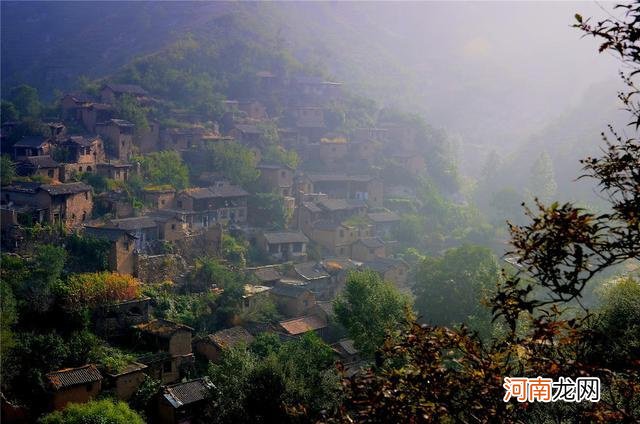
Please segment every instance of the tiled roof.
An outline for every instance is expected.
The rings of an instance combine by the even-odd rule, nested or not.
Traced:
[[[28,157],[22,161],[22,162],[35,168],[56,168],[60,166],[60,164],[54,160],[48,155],[44,155],[42,156],[34,156]]]
[[[377,248],[384,247],[384,243],[382,240],[377,237],[369,237],[365,238],[362,238],[357,241],[365,246],[365,247],[370,248]]]
[[[296,298],[310,291],[306,285],[302,284],[284,284],[280,283],[276,284],[270,292],[271,293],[277,296],[281,296],[285,297]]]
[[[324,270],[321,264],[314,262],[306,262],[294,265],[295,272],[302,277],[307,280],[313,280],[327,278],[331,276]]]
[[[18,147],[37,148],[49,142],[48,139],[42,136],[25,136],[20,140],[13,145],[13,147]]]
[[[148,368],[147,365],[142,364],[137,362],[132,362],[128,364],[127,364],[125,368],[118,372],[107,374],[114,377],[116,376],[120,376],[133,373],[136,372],[141,371]]]
[[[314,213],[317,213],[322,211],[323,210],[319,207],[313,202],[303,202],[303,206],[310,211]]]
[[[387,212],[382,212],[368,213],[367,215],[370,220],[376,223],[396,222],[400,220],[400,216],[396,213],[391,211],[385,211]]]
[[[203,199],[221,197],[239,197],[249,195],[246,191],[239,186],[224,182],[220,184],[209,187],[198,187],[186,189],[180,192],[195,199]]]
[[[349,210],[356,209],[366,207],[366,203],[364,201],[356,199],[345,199],[325,198],[327,199],[322,199],[317,202],[317,205],[322,208],[329,211]]]
[[[150,217],[146,216],[141,216],[137,217],[134,217],[110,220],[104,227],[111,228],[117,228],[127,230],[133,230],[147,228],[153,228],[157,226],[156,221]]]
[[[212,383],[205,378],[201,378],[185,382],[172,385],[165,387],[163,395],[166,400],[175,408],[179,408],[183,406],[204,400],[208,398],[213,387]]]
[[[110,241],[115,241],[119,239],[124,235],[125,235],[133,239],[137,238],[134,234],[127,230],[118,228],[109,228],[101,227],[85,226],[85,234],[89,235],[96,238],[102,238],[106,239]]]
[[[335,230],[339,228],[344,226],[340,223],[335,222],[327,220],[319,220],[312,223],[312,227],[315,229],[324,230]]]
[[[172,321],[161,319],[154,319],[152,321],[134,326],[137,329],[143,332],[163,337],[170,337],[175,333],[179,331],[183,331],[194,332],[193,328],[187,326],[182,324],[176,323]]]
[[[51,195],[56,195],[75,194],[84,192],[91,191],[91,187],[85,183],[79,182],[75,182],[73,183],[47,184],[40,185],[40,189],[45,191]]]
[[[77,385],[100,381],[102,378],[101,374],[93,364],[89,364],[78,368],[71,368],[59,370],[46,375],[47,379],[53,388],[56,390]]]
[[[222,349],[227,348],[231,348],[241,343],[249,344],[255,339],[247,330],[240,326],[236,326],[231,328],[225,329],[209,335],[207,339],[217,346]]]
[[[264,268],[259,268],[252,270],[252,274],[260,281],[263,282],[278,281],[282,276],[276,268],[272,267],[262,267]]]
[[[310,315],[279,322],[279,324],[288,334],[293,335],[303,334],[304,333],[326,327],[327,323],[321,318],[316,316]]]
[[[313,183],[320,182],[345,182],[349,181],[360,182],[367,182],[376,178],[368,175],[351,175],[341,174],[335,173],[337,174],[307,174],[307,176]]]
[[[88,139],[83,136],[70,136],[62,143],[66,145],[71,144],[75,144],[84,147],[90,147],[95,138],[91,139]]]
[[[84,103],[89,103],[95,101],[95,99],[91,96],[87,94],[79,92],[75,92],[73,93],[67,93],[64,97],[68,96],[72,98],[75,102]]]
[[[117,126],[130,127],[134,126],[134,124],[126,120],[120,119],[110,119],[109,122],[114,124]]]
[[[349,355],[354,355],[358,353],[359,351],[355,348],[354,343],[354,341],[350,339],[342,339],[337,342],[333,345],[339,350],[343,351]]]
[[[117,93],[133,94],[140,95],[148,95],[147,91],[138,85],[130,84],[121,84],[109,83],[104,86],[109,88],[113,91]]]
[[[264,237],[269,244],[292,243],[296,242],[303,243],[308,243],[309,239],[301,232],[265,232]]]

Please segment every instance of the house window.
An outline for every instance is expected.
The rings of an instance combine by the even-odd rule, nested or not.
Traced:
[[[79,166],[79,172],[82,172],[83,170],[82,166]]]
[[[51,178],[55,177],[54,176],[54,170],[52,169],[48,171],[48,176]]]
[[[171,227],[172,230],[175,230],[176,229],[176,225],[174,224],[172,224]]]
[[[292,248],[293,252],[298,253],[302,252],[302,243],[300,242],[296,242],[295,244],[294,242]]]
[[[161,199],[161,203],[160,201],[161,205],[165,205],[165,200],[163,199]]]
[[[87,192],[84,193],[85,199],[86,200],[90,199],[89,198],[89,193]]]
[[[90,166],[87,167],[87,172],[92,172],[92,167]]]
[[[83,211],[82,217],[82,221],[85,221],[86,219],[87,214],[86,211]]]
[[[372,247],[370,250],[369,248],[369,253],[372,254],[374,254],[374,250],[375,251]]]

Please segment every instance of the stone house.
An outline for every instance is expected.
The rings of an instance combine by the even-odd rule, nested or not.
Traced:
[[[248,146],[255,147],[260,146],[262,139],[263,132],[257,125],[253,124],[243,124],[237,123],[230,131],[229,129],[228,135],[232,137],[239,142],[243,144]]]
[[[146,365],[136,362],[131,362],[122,371],[111,373],[106,373],[105,389],[112,391],[116,398],[123,401],[129,400],[136,392],[145,379],[145,372],[148,367]]]
[[[91,316],[92,325],[95,332],[102,337],[108,339],[120,338],[128,335],[132,326],[149,322],[150,298],[146,297],[139,298],[122,301],[111,304],[104,304],[93,309]]]
[[[351,246],[359,237],[358,229],[354,227],[348,226],[338,222],[324,220],[320,220],[312,223],[310,238],[328,251],[332,255],[340,257],[351,257]]]
[[[380,237],[384,239],[388,239],[393,238],[393,232],[395,228],[396,228],[400,221],[400,217],[397,213],[390,211],[382,211],[378,212],[371,212],[367,214],[367,218],[371,221],[374,227],[374,236]]]
[[[265,232],[258,235],[257,240],[258,246],[272,258],[276,260],[288,261],[289,260],[298,261],[306,259],[307,244],[309,240],[302,232]]]
[[[122,96],[127,95],[131,96],[139,101],[144,100],[150,96],[148,92],[138,85],[128,84],[124,84],[106,83],[100,91],[101,101],[108,104],[115,104]]]
[[[89,103],[81,106],[80,110],[80,116],[83,127],[88,131],[92,133],[95,133],[97,129],[97,124],[107,121],[115,116],[115,109],[111,104],[97,103]]]
[[[310,332],[314,332],[324,339],[326,339],[328,326],[326,321],[315,315],[309,315],[278,322],[281,330],[286,336],[293,337],[298,337]]]
[[[60,182],[60,164],[54,160],[48,155],[44,155],[42,156],[31,156],[24,159],[16,164],[16,171],[18,175],[27,176],[38,176],[46,178],[53,182]]]
[[[218,181],[215,185],[208,187],[192,188],[181,191],[176,196],[176,209],[185,212],[186,221],[189,227],[194,229],[205,228],[216,223],[226,224],[231,223],[241,224],[246,222],[247,216],[247,201],[248,193],[240,187],[225,181]]]
[[[196,418],[203,417],[207,400],[212,396],[214,387],[210,381],[206,378],[197,379],[164,387],[162,392],[158,399],[157,413],[158,423],[163,424],[171,424],[199,422]]]
[[[94,197],[94,215],[101,216],[105,214],[110,214],[110,216],[117,219],[131,217],[135,215],[135,210],[132,201],[127,193],[123,190],[114,190],[101,193]]]
[[[346,138],[339,136],[340,137],[328,138],[322,138],[319,144],[319,159],[326,165],[330,167],[337,162],[339,162],[346,158],[349,150],[349,144]]]
[[[298,184],[300,188],[306,193],[325,193],[330,198],[363,200],[371,207],[382,207],[383,203],[383,184],[381,180],[375,177],[364,175],[326,174],[306,174],[300,176]]]
[[[195,148],[201,148],[207,144],[208,142],[217,140],[221,138],[219,133],[216,131],[207,129],[200,125],[194,125],[192,126],[177,128],[170,128],[163,130],[160,136],[162,143],[164,149],[176,150],[180,151]]]
[[[341,99],[342,89],[342,83],[333,81],[328,81],[320,77],[310,76],[297,76],[291,82],[292,94],[297,98],[301,98],[307,101],[327,103]]]
[[[293,181],[294,171],[291,167],[284,165],[260,163],[257,167],[260,172],[259,183],[269,191],[276,192],[284,197],[293,195]]]
[[[357,261],[365,262],[370,261],[374,261],[379,258],[383,258],[386,256],[385,243],[377,237],[368,237],[364,238],[361,238],[352,244],[351,249],[351,258]]]
[[[99,135],[103,137],[106,142],[106,151],[109,158],[123,161],[127,161],[133,150],[133,146],[134,124],[128,121],[121,119],[111,119],[107,121],[97,124],[95,130]]]
[[[52,151],[52,144],[51,139],[40,136],[25,136],[13,145],[13,159],[17,161],[26,159],[27,157],[51,155]]]
[[[372,140],[353,141],[352,139],[349,144],[349,157],[351,160],[364,162],[368,164],[372,164],[379,152],[381,147],[380,143]]]
[[[413,175],[417,175],[416,176],[424,174],[426,169],[426,162],[423,156],[417,154],[398,152],[391,155],[391,159]]]
[[[409,269],[409,265],[404,261],[400,259],[386,258],[377,258],[372,261],[364,262],[363,267],[371,270],[379,274],[382,279],[393,283],[400,288],[405,288],[407,284]]]
[[[231,328],[226,329],[207,335],[195,341],[195,351],[210,361],[215,362],[219,360],[220,356],[224,350],[232,348],[241,344],[248,346],[255,339],[247,330],[240,326],[236,326]]]
[[[139,216],[137,217],[133,217],[109,220],[104,226],[105,228],[125,230],[135,237],[135,249],[141,252],[148,251],[156,241],[160,239],[158,225],[154,219],[148,216]]]
[[[164,319],[155,319],[149,322],[133,326],[134,334],[134,344],[137,349],[145,350],[151,353],[138,357],[137,361],[147,365],[147,372],[155,378],[159,379],[165,384],[179,380],[183,368],[193,363],[192,342],[193,328]]]
[[[295,123],[295,127],[301,137],[303,137],[309,142],[317,142],[326,131],[326,127],[324,113],[324,109],[320,107],[310,106],[305,106],[303,107],[296,107],[291,111]]]
[[[365,202],[359,200],[329,199],[324,195],[314,202],[304,201],[300,205],[296,210],[296,221],[299,228],[306,234],[311,236],[313,232],[313,223],[320,220],[329,221],[337,223],[344,221],[355,216],[362,216],[366,213],[367,207]]]
[[[258,101],[252,100],[254,101],[238,101],[237,106],[238,110],[244,112],[249,119],[254,120],[261,121],[269,119],[267,112],[267,108],[263,104]]]
[[[135,249],[136,243],[136,237],[134,233],[125,229],[113,228],[86,226],[84,230],[86,234],[94,237],[109,240],[110,246],[108,259],[109,271],[116,272],[122,274],[129,274],[134,275],[136,268],[136,253]]]
[[[352,138],[356,141],[363,141],[370,140],[382,142],[388,140],[388,130],[383,128],[367,127],[369,128],[356,128],[353,132]]]
[[[61,105],[63,117],[66,119],[70,119],[78,121],[81,121],[81,109],[89,104],[95,102],[95,99],[91,96],[87,94],[83,93],[66,93],[62,98],[60,103]]]
[[[159,209],[149,214],[148,217],[154,220],[158,229],[158,239],[173,242],[185,239],[190,233],[186,221],[183,216],[172,211]]]
[[[242,303],[241,308],[243,312],[251,311],[252,309],[256,307],[261,299],[268,299],[271,288],[272,287],[259,285],[245,284],[243,288],[244,289],[244,293],[242,297]]]
[[[290,273],[291,277],[298,279],[304,283],[308,289],[312,291],[318,300],[328,300],[333,298],[334,292],[334,282],[329,273],[324,268],[322,264],[323,263],[313,262],[296,263]]]
[[[272,286],[276,284],[282,277],[277,265],[269,265],[265,266],[251,268],[246,268],[245,271],[249,277],[251,281],[256,281],[260,285]]]
[[[295,281],[283,279],[280,283],[276,284],[269,292],[279,311],[284,315],[290,317],[295,317],[307,314],[312,308],[316,302],[315,294],[301,281]]]
[[[156,151],[161,150],[161,138],[160,123],[154,120],[148,120],[148,129],[139,131],[138,137],[138,141],[139,149],[141,153],[148,153]]]
[[[65,162],[81,165],[85,165],[89,168],[79,169],[80,172],[91,172],[95,170],[95,165],[99,163],[104,162],[106,158],[103,140],[98,136],[87,137],[81,136],[71,136],[59,144],[60,148],[64,150],[66,154]],[[89,167],[94,166],[93,170]]]
[[[55,224],[60,222],[68,228],[76,227],[91,217],[93,203],[91,187],[81,182],[73,183],[46,184],[32,183],[15,183],[2,189],[2,203],[7,205],[25,207],[29,209],[30,217],[25,221]]]
[[[97,173],[102,176],[106,178],[112,179],[118,181],[125,182],[129,180],[130,175],[132,175],[133,169],[133,165],[129,163],[122,162],[118,160],[110,160],[104,163],[97,163]]]
[[[52,372],[45,376],[49,386],[51,407],[55,410],[63,410],[68,403],[85,403],[96,397],[102,391],[102,376],[93,363],[76,368],[67,368]]]
[[[351,364],[359,362],[362,359],[359,351],[355,348],[353,340],[349,339],[342,339],[331,345],[331,347],[335,353],[338,359],[344,364]]]
[[[144,188],[142,192],[142,199],[144,203],[155,209],[170,209],[174,208],[176,192],[175,188],[167,187],[159,187],[155,188]]]

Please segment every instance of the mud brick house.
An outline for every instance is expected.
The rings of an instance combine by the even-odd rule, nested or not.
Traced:
[[[51,405],[54,410],[60,410],[70,403],[85,403],[96,397],[101,392],[102,386],[102,376],[95,365],[90,364],[76,368],[69,368],[60,370],[47,374],[46,377],[49,387],[51,401]]]
[[[342,339],[337,342],[331,345],[332,350],[334,351],[338,359],[344,364],[351,364],[359,362],[361,359],[360,352],[356,349],[354,345],[354,341],[350,339]]]
[[[355,141],[353,140],[349,142],[349,158],[354,161],[361,161],[371,165],[378,154],[381,148],[381,143],[368,139],[367,140]]]
[[[293,183],[294,171],[291,167],[284,165],[261,163],[257,167],[260,172],[259,183],[269,191],[276,192],[282,196],[293,196]]]
[[[220,139],[220,134],[216,131],[208,129],[200,125],[191,126],[182,128],[169,128],[162,131],[160,137],[162,145],[164,149],[176,150],[180,151],[192,148],[201,148],[211,141],[214,141]]]
[[[129,400],[136,392],[145,379],[145,371],[148,367],[143,364],[135,362],[131,362],[123,369],[117,372],[110,373],[106,373],[105,385],[105,389],[113,392],[113,393],[117,399],[125,401]]]
[[[233,128],[229,130],[228,135],[232,137],[239,142],[243,144],[248,146],[255,147],[259,146],[261,142],[263,132],[257,125],[253,124],[235,124]]]
[[[213,390],[213,386],[206,377],[175,384],[165,387],[158,399],[157,415],[159,424],[172,424],[196,422],[197,417],[203,416],[207,400],[212,396]]]
[[[103,337],[109,339],[123,337],[128,335],[132,326],[142,324],[149,321],[150,298],[146,297],[134,299],[103,305],[93,309],[92,314],[92,322],[95,333]]]
[[[244,292],[242,298],[242,306],[241,304],[242,311],[248,311],[255,307],[261,299],[266,299],[268,298],[271,287],[267,286],[259,285],[245,284],[243,288]]]
[[[204,357],[208,360],[216,363],[225,349],[230,349],[236,346],[243,344],[248,346],[255,339],[247,330],[240,326],[236,326],[231,328],[225,329],[208,335],[196,340],[195,345],[196,352]]]
[[[58,151],[64,158],[63,174],[65,181],[70,180],[74,173],[96,173],[98,164],[105,161],[105,153],[103,141],[100,137],[96,136],[92,137],[76,136],[72,136],[61,142]]]
[[[347,257],[351,256],[351,246],[359,237],[358,228],[345,225],[339,222],[324,220],[320,220],[312,223],[310,237],[313,241],[317,243],[327,250],[330,254],[340,257]]]
[[[361,238],[352,244],[351,249],[351,258],[357,261],[365,262],[368,261],[373,261],[377,259],[386,257],[385,243],[377,237],[364,237],[366,238]]]
[[[349,144],[346,137],[342,136],[325,136],[320,140],[319,147],[319,159],[326,165],[331,168],[334,167],[335,162],[339,162],[346,158],[349,150]]]
[[[13,159],[17,161],[25,159],[29,157],[51,155],[53,145],[50,139],[40,136],[25,136],[13,145]]]
[[[127,95],[132,97],[139,101],[143,101],[148,98],[149,94],[148,92],[138,85],[128,84],[122,84],[108,83],[103,86],[100,93],[101,101],[108,104],[115,104],[122,96]]]
[[[60,103],[61,105],[63,117],[66,119],[70,119],[78,121],[81,121],[81,109],[86,106],[96,101],[92,96],[84,93],[66,93],[62,98]]]
[[[306,251],[309,240],[302,232],[265,232],[258,235],[257,240],[258,246],[271,257],[276,260],[289,261],[287,260],[300,261],[306,259]]]
[[[191,233],[186,222],[183,215],[170,210],[164,210],[160,209],[150,213],[147,217],[155,221],[158,231],[158,239],[172,242],[184,239]],[[213,229],[215,227],[209,227],[209,228]]]
[[[308,315],[279,322],[279,326],[285,335],[292,337],[298,337],[310,332],[314,332],[324,339],[326,339],[327,323],[326,321],[319,317],[314,315]]]
[[[41,156],[31,156],[24,159],[16,164],[16,171],[18,175],[27,176],[38,176],[48,178],[53,182],[60,181],[60,164],[54,160],[48,155]]]
[[[135,274],[136,266],[136,255],[135,251],[136,237],[134,233],[124,229],[86,226],[84,230],[85,234],[98,238],[108,240],[110,243],[108,262],[109,270],[115,272],[123,274]]]
[[[267,108],[260,102],[255,100],[251,100],[249,101],[238,101],[237,106],[238,110],[244,112],[247,118],[252,120],[261,121],[269,119],[267,112]]]
[[[141,252],[149,251],[152,245],[160,239],[158,225],[153,218],[146,216],[141,216],[135,217],[117,219],[113,219],[107,222],[103,228],[124,230],[131,234],[135,237],[135,249]]]
[[[97,129],[97,124],[107,121],[112,118],[116,113],[115,109],[112,105],[103,103],[91,103],[85,104],[80,108],[80,115],[83,127],[88,131],[92,133],[95,133]]]
[[[418,154],[414,154],[407,152],[398,152],[391,155],[391,159],[403,168],[412,174],[416,176],[424,174],[426,167],[426,163],[424,157]]]
[[[316,302],[315,294],[301,281],[282,279],[279,283],[274,286],[269,292],[279,311],[286,316],[295,317],[303,315],[310,311],[313,306]]]
[[[312,142],[318,142],[322,136],[326,131],[326,127],[324,113],[324,109],[320,107],[310,106],[303,107],[296,107],[291,111],[295,124],[295,128],[300,136],[305,139],[306,139],[307,143]]]
[[[133,147],[134,124],[128,121],[121,119],[111,119],[105,122],[97,124],[95,130],[99,135],[103,137],[106,142],[106,151],[109,158],[126,161],[132,153]]]
[[[60,223],[69,228],[75,227],[91,217],[93,204],[91,187],[81,182],[72,183],[46,184],[19,182],[2,188],[2,203],[12,207],[21,207],[25,213],[30,214],[24,220],[27,224],[36,222],[53,224]]]
[[[382,181],[375,177],[364,175],[328,174],[306,174],[300,176],[297,182],[298,187],[305,193],[323,193],[327,194],[329,198],[348,199],[363,200],[371,207],[382,207],[383,203],[383,185]]]
[[[341,98],[343,84],[339,82],[329,81],[319,77],[309,76],[298,76],[291,81],[290,88],[295,97],[308,101],[326,103],[338,100]]]
[[[205,228],[216,223],[229,224],[227,223],[241,224],[245,223],[247,218],[247,201],[248,193],[243,189],[226,181],[219,181],[209,187],[192,188],[184,190],[177,194],[176,199],[176,209],[183,212],[189,228]]]
[[[114,218],[125,218],[134,216],[135,212],[133,205],[128,193],[123,190],[114,191],[114,190],[101,193],[94,197],[94,213],[98,216],[109,214]]]

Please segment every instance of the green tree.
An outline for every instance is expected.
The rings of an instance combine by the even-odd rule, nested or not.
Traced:
[[[264,151],[262,157],[262,161],[269,163],[273,163],[288,166],[291,168],[296,169],[299,163],[299,156],[295,150],[288,150],[278,145],[269,145]]]
[[[259,176],[259,172],[256,168],[256,158],[250,150],[240,144],[234,143],[217,143],[209,147],[205,153],[207,161],[207,169],[217,171],[224,175],[234,183],[242,186],[246,186],[257,180]]]
[[[142,417],[134,411],[124,402],[107,399],[103,399],[82,404],[70,403],[64,410],[51,413],[41,418],[40,424],[86,424],[90,423],[111,424],[144,424]]]
[[[289,218],[284,207],[284,199],[281,195],[274,193],[255,193],[249,197],[248,202],[249,209],[255,212],[250,215],[251,224],[258,227],[279,230],[284,229],[286,223]]]
[[[500,268],[497,260],[489,248],[471,245],[464,245],[460,247],[447,250],[443,256],[438,258],[427,257],[420,263],[416,272],[416,282],[414,290],[416,296],[415,305],[418,312],[427,323],[446,326],[473,322],[482,326],[485,331],[490,324],[491,312],[489,308],[483,304],[491,295],[500,276]]]
[[[87,235],[81,235],[74,233],[66,238],[65,242],[65,246],[68,256],[68,260],[66,266],[69,271],[77,273],[103,271],[108,269],[108,262],[110,246],[110,242],[105,239],[100,239]]]
[[[149,125],[147,117],[149,110],[141,106],[135,98],[129,95],[123,95],[118,100],[116,106],[118,112],[118,116],[122,119],[124,119],[134,124],[136,133],[138,134],[149,130]]]
[[[0,165],[0,184],[5,185],[10,184],[16,176],[16,170],[15,165],[8,155],[2,155]]]
[[[356,347],[364,354],[370,356],[381,346],[385,338],[390,332],[402,329],[407,318],[410,314],[411,302],[406,296],[401,294],[391,283],[383,281],[376,272],[368,270],[360,272],[352,272],[348,275],[345,290],[334,302],[334,311],[338,322],[346,328],[350,337],[354,340]]]
[[[52,245],[40,245],[36,248],[33,260],[30,264],[30,272],[28,280],[24,282],[21,286],[17,288],[17,293],[21,300],[21,306],[27,310],[37,314],[47,312],[53,304],[56,289],[59,284],[66,258],[66,253],[64,248]]]
[[[1,122],[15,121],[19,119],[19,113],[14,104],[8,101],[2,99],[0,106],[0,118]]]
[[[17,110],[20,116],[34,118],[39,116],[41,109],[41,105],[37,89],[24,84],[11,88],[9,94],[9,99],[13,104]]]
[[[181,156],[176,151],[161,151],[150,153],[141,157],[134,158],[133,161],[139,161],[141,165],[144,181],[150,185],[169,185],[179,190],[189,186],[189,174],[187,166],[182,160]]]

